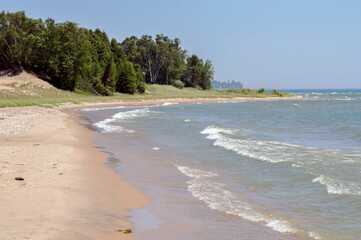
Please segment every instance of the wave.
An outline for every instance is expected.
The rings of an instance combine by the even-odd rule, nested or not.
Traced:
[[[332,194],[343,195],[343,194],[352,195],[361,195],[361,186],[355,183],[337,180],[330,177],[324,175],[320,175],[320,176],[316,178],[311,182],[322,184],[320,185],[326,186],[328,194]]]
[[[361,151],[350,151],[334,149],[324,149],[311,147],[275,141],[263,140],[256,140],[246,136],[235,135],[238,130],[224,128],[214,125],[205,128],[201,133],[207,135],[207,139],[214,140],[213,145],[229,150],[241,155],[254,159],[272,163],[280,163],[287,162],[291,163],[291,167],[298,168],[303,168],[307,174],[311,173],[313,176],[322,175],[326,170],[328,173],[332,172],[333,177],[342,176],[339,170],[340,166],[350,165],[350,169],[353,169],[352,165],[359,161],[361,155]],[[329,193],[341,194],[358,195],[361,193],[361,186],[351,182],[337,182],[325,177],[319,177],[312,182],[318,182],[327,187]]]
[[[217,103],[232,103],[245,102],[243,101],[238,101],[232,100],[226,101],[228,100],[224,101],[217,101]]]
[[[102,132],[123,132],[125,129],[122,127],[109,124],[115,121],[112,119],[106,119],[93,124],[100,129],[102,129]]]
[[[273,163],[284,162],[288,161],[291,154],[284,151],[287,147],[289,147],[293,145],[278,142],[266,141],[259,141],[248,139],[234,139],[224,134],[232,135],[239,130],[227,129],[223,128],[213,125],[214,126],[209,126],[202,131],[201,130],[201,134],[208,134],[207,139],[216,140],[213,144],[215,146],[219,146],[245,156],[252,158],[269,162]],[[279,152],[284,152],[284,156],[280,157]]]
[[[121,126],[112,124],[113,123],[121,121],[131,120],[139,117],[143,117],[148,115],[150,113],[155,113],[147,108],[142,108],[144,109],[139,109],[117,113],[110,118],[94,123],[95,126],[103,130],[101,131],[104,132],[123,132],[132,133],[135,131],[133,130],[127,129]]]
[[[166,102],[162,104],[163,106],[174,105],[176,105],[180,103],[176,103]]]
[[[142,109],[138,109],[130,111],[122,112],[120,112],[112,116],[114,117],[111,118],[115,119],[120,120],[131,120],[138,117],[142,117],[147,115],[151,112],[148,108],[144,108]]]
[[[211,209],[220,211],[232,215],[238,216],[250,221],[261,223],[277,232],[284,233],[289,233],[293,234],[299,232],[304,234],[318,236],[314,233],[310,234],[299,228],[283,218],[265,214],[258,210],[251,204],[245,200],[241,199],[227,189],[227,185],[212,180],[212,178],[219,176],[219,174],[183,166],[176,166],[180,172],[193,179],[187,181],[188,187],[188,191],[192,193],[193,196],[207,204]]]

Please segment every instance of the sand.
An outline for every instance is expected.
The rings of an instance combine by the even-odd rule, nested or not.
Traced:
[[[140,193],[130,184],[103,165],[107,158],[106,154],[95,148],[92,142],[93,133],[84,126],[86,120],[81,120],[69,110],[82,108],[97,107],[104,107],[118,105],[132,106],[161,104],[169,102],[174,103],[184,103],[226,101],[256,101],[287,100],[296,98],[272,98],[262,99],[256,98],[216,99],[168,99],[133,101],[119,101],[108,103],[65,104],[55,109],[49,109],[37,107],[7,108],[0,109],[0,219],[0,240],[31,239],[37,240],[50,239],[133,239],[132,234],[124,234],[124,230],[132,229],[132,225],[128,220],[129,215],[128,210],[140,208],[151,201]],[[25,179],[17,182],[17,176]]]
[[[134,187],[120,179],[117,175],[103,166],[107,156],[95,148],[92,143],[92,132],[81,126],[81,121],[73,114],[56,109],[48,109],[36,107],[27,107],[23,108],[10,108],[0,109],[0,210],[0,240],[17,239],[32,239],[36,240],[49,239],[133,239],[132,234],[125,234],[119,231],[133,228],[127,219],[129,215],[127,210],[141,207],[150,200],[139,193]],[[24,181],[15,181],[16,177],[24,178]]]

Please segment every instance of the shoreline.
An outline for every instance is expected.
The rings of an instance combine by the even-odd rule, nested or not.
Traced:
[[[68,104],[52,109],[43,108],[35,106],[0,109],[0,188],[2,192],[0,199],[0,206],[6,206],[0,217],[0,238],[5,240],[22,238],[39,239],[134,239],[132,235],[122,233],[127,229],[132,229],[132,225],[128,219],[130,215],[128,210],[141,208],[150,202],[149,198],[143,195],[129,183],[125,181],[118,181],[123,178],[104,166],[108,155],[97,148],[93,143],[94,133],[85,127],[85,123],[71,110],[94,107],[121,106],[146,106],[167,103],[187,103],[229,101],[259,101],[282,100],[300,100],[300,98],[255,98],[207,99],[203,98],[191,99],[156,99],[136,101],[125,101],[77,104]],[[25,181],[15,181],[15,177],[23,177]]]
[[[103,165],[108,156],[95,147],[92,141],[94,133],[84,127],[82,122],[76,114],[58,109],[48,109],[36,107],[25,107],[23,108],[9,108],[0,110],[0,167],[0,188],[2,192],[0,199],[0,205],[4,207],[0,216],[0,239],[100,239],[134,239],[132,234],[124,234],[124,230],[133,228],[128,219],[129,215],[128,210],[140,208],[151,200],[140,194],[131,184],[119,180],[123,179]],[[15,177],[23,177],[24,181],[16,181]],[[11,128],[16,121],[20,124]]]
[[[161,104],[166,103],[177,103],[181,104],[194,103],[203,103],[220,102],[218,101],[227,102],[238,102],[269,101],[276,101],[299,100],[305,100],[305,98],[297,97],[268,97],[264,98],[248,97],[238,97],[234,98],[175,98],[153,99],[131,100],[114,100],[102,102],[85,102],[80,104],[66,103],[61,105],[56,108],[70,110],[86,108],[106,107],[119,106],[148,106]]]

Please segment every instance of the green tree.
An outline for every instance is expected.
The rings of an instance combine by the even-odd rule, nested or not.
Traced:
[[[186,61],[186,69],[181,79],[185,84],[186,87],[196,87],[197,85],[197,78],[198,78],[200,74],[201,64],[202,66],[202,61],[197,55],[193,54],[193,55],[187,58]]]
[[[137,75],[132,63],[133,62],[127,61],[126,61],[122,63],[121,62],[118,75],[118,79],[116,85],[116,90],[117,92],[134,94],[136,92],[137,88]]]
[[[213,79],[214,72],[214,68],[210,60],[207,59],[203,64],[203,60],[202,59],[201,64],[199,67],[199,75],[196,81],[197,86],[201,87],[204,90],[210,89],[212,88],[212,84],[211,83]]]
[[[109,89],[113,90],[113,89],[115,86],[115,78],[114,80],[115,73],[115,69],[113,57],[111,56],[108,61],[107,65],[106,65],[102,79],[102,82],[103,86]]]

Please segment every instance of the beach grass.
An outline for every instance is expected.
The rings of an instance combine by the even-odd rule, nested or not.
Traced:
[[[112,96],[101,96],[93,95],[82,92],[73,92],[60,90],[55,88],[47,89],[29,84],[25,84],[20,86],[9,86],[14,90],[8,91],[0,90],[0,108],[9,107],[34,106],[40,106],[49,108],[58,106],[65,103],[72,103],[76,104],[87,103],[105,102],[124,101],[134,101],[152,99],[192,98],[225,98],[248,97],[258,98],[277,97],[283,96],[290,97],[293,95],[286,93],[279,94],[269,93],[260,93],[256,90],[201,90],[194,88],[187,88],[179,89],[172,86],[162,85],[148,85],[146,93],[141,94],[137,93],[133,95],[116,93]]]

